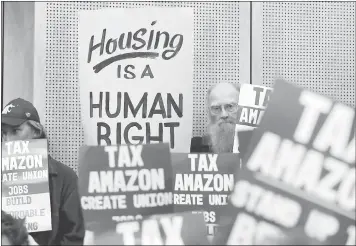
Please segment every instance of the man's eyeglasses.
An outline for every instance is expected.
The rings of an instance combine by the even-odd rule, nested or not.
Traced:
[[[217,115],[221,113],[222,111],[222,107],[224,107],[224,109],[226,112],[233,113],[237,112],[238,106],[238,104],[232,103],[231,104],[227,104],[221,105],[211,106],[210,109],[211,113],[215,115]]]

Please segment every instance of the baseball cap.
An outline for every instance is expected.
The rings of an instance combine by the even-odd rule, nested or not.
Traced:
[[[2,118],[1,123],[4,124],[14,126],[18,126],[25,122],[29,120],[34,120],[32,121],[40,122],[40,119],[37,111],[33,104],[21,98],[17,98],[9,102],[4,108],[2,112]]]

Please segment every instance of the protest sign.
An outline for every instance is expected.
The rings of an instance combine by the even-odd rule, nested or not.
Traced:
[[[189,143],[192,137],[193,97],[193,9],[187,8],[153,8],[126,8],[104,9],[79,12],[79,74],[82,121],[84,132],[84,144],[89,145],[141,144],[163,142],[168,142],[172,151],[177,152],[189,152]]]
[[[90,227],[95,227],[96,223],[100,226],[103,222],[112,221],[119,222],[138,219],[142,219],[145,216],[156,214],[173,213],[172,176],[172,169],[168,144],[152,144],[150,145],[129,145],[111,146],[83,146],[80,151],[79,180],[79,192],[81,196],[81,204],[83,211],[86,224]]]
[[[2,210],[10,214],[15,218],[21,219],[25,219],[25,225],[28,232],[34,232],[47,231],[52,229],[51,220],[51,209],[48,178],[48,162],[47,139],[37,139],[35,140],[14,141],[8,142],[2,142],[2,171],[1,175],[2,181]]]
[[[241,148],[245,150],[249,142],[245,142],[240,139],[238,135],[238,132],[251,131],[259,125],[271,95],[273,89],[268,87],[248,84],[242,84],[240,90],[238,105],[238,122],[235,128],[235,135],[233,153],[241,153]]]
[[[241,125],[256,127],[260,124],[263,114],[268,104],[269,99],[273,89],[268,87],[248,84],[242,84],[240,90],[238,106],[239,105],[238,111],[239,119],[238,124]]]
[[[139,221],[124,222],[117,224],[104,224],[104,227],[101,233],[94,233],[93,238],[94,245],[207,245],[208,241],[207,239],[204,219],[202,214],[192,214],[189,212],[185,213],[179,213],[153,216]]]
[[[313,240],[320,244],[333,245],[355,245],[355,109],[312,92],[298,88],[288,83],[278,80],[275,85],[273,95],[259,127],[255,129],[249,148],[243,161],[243,169],[238,176],[231,199],[231,204],[235,212],[229,224],[221,232],[220,243],[233,244],[259,244],[267,238],[279,238],[282,242],[293,241],[292,237],[296,234],[305,239],[307,245]]]
[[[207,227],[207,235],[212,238],[215,233],[220,210],[224,208],[228,203],[228,199],[235,182],[234,175],[238,167],[239,159],[238,154],[210,154],[206,153],[196,154],[171,153],[174,175],[174,208],[175,212],[194,211],[193,213],[203,213]]]

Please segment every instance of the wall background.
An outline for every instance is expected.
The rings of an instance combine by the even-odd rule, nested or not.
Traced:
[[[300,86],[329,97],[354,107],[355,103],[355,74],[356,70],[355,55],[356,15],[355,2],[257,2],[252,4],[253,16],[253,43],[252,47],[253,57],[253,82],[272,87],[275,78],[283,78]]]
[[[33,2],[4,2],[4,17],[3,30],[4,34],[3,39],[3,57],[4,61],[3,66],[3,104],[4,106],[10,101],[15,98],[20,97],[33,102],[33,77],[34,45],[34,15],[35,7]]]
[[[274,78],[284,78],[300,86],[325,95],[349,105],[355,108],[355,2],[334,3],[328,2],[239,2],[140,2],[136,3],[124,2],[93,2],[89,3],[79,2],[16,2],[4,4],[18,5],[12,7],[13,11],[5,12],[5,21],[5,31],[4,78],[4,101],[20,96],[32,101],[37,108],[44,124],[49,132],[50,152],[52,156],[76,170],[78,161],[78,150],[83,142],[83,131],[81,126],[78,75],[78,11],[86,9],[113,8],[126,8],[152,6],[191,7],[195,8],[194,27],[194,75],[193,136],[203,135],[206,125],[205,96],[207,88],[212,85],[223,81],[232,82],[249,83],[272,86]],[[14,49],[7,50],[6,45],[16,44],[16,40],[21,45]],[[18,11],[19,7],[23,12]]]

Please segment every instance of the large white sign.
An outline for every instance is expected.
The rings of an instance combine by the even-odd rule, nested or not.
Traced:
[[[84,144],[91,145],[130,144],[169,142],[173,152],[189,152],[189,145],[192,135],[193,95],[193,8],[159,8],[144,8],[106,9],[79,12],[79,72],[82,121],[84,132]]]

